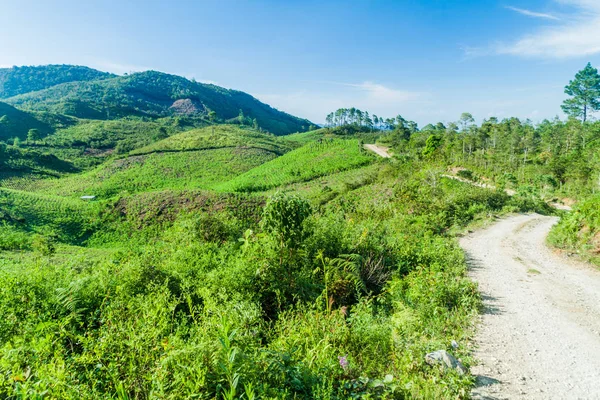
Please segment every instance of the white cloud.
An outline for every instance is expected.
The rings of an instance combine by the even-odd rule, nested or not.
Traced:
[[[366,100],[377,103],[400,103],[416,99],[422,96],[422,93],[401,90],[393,89],[383,85],[369,81],[358,84],[343,84],[343,85],[355,88],[363,92],[366,97]]]
[[[527,57],[554,58],[570,58],[587,56],[600,53],[600,0],[555,0],[556,2],[566,6],[571,6],[575,8],[575,12],[563,21],[553,26],[541,28],[535,32],[526,35],[511,43],[504,43],[493,46],[494,53]]]
[[[529,10],[511,6],[506,6],[505,8],[516,12],[523,15],[535,18],[549,19],[552,20],[558,20],[561,19],[554,15],[546,13],[537,12]]]

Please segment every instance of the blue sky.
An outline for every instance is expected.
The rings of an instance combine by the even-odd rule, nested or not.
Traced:
[[[535,121],[560,115],[564,84],[589,61],[600,67],[600,0],[399,0],[391,1],[365,0],[193,1],[189,0],[163,1],[0,0],[0,66],[64,63],[85,65],[117,73],[154,69],[245,91],[281,110],[322,123],[327,113],[337,108],[354,106],[382,116],[402,115],[423,125],[430,122],[455,121],[464,110],[470,112],[479,120],[492,116],[530,118]]]

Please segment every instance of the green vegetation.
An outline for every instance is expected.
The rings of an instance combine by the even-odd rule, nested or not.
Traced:
[[[478,126],[467,112],[456,123],[428,125],[422,129],[402,117],[382,118],[351,107],[329,114],[327,127],[280,137],[272,135],[306,130],[305,121],[284,115],[246,95],[160,73],[150,72],[120,77],[82,78],[63,83],[48,78],[47,89],[10,98],[11,103],[36,112],[6,106],[16,124],[6,131],[0,151],[0,398],[121,399],[344,399],[469,398],[474,377],[426,364],[424,354],[441,348],[452,352],[468,368],[474,363],[469,345],[481,300],[476,286],[467,276],[465,258],[454,237],[467,227],[509,212],[554,212],[546,203],[584,199],[572,214],[565,215],[549,239],[556,245],[595,257],[600,226],[598,193],[600,123],[573,119],[535,124],[513,118],[500,121],[491,117]],[[377,142],[392,148],[393,158],[384,159],[364,150],[363,142]]]
[[[0,98],[7,98],[26,93],[42,90],[63,83],[79,81],[88,81],[101,79],[113,76],[113,75],[95,70],[87,67],[66,65],[48,65],[46,66],[29,66],[6,68],[0,68]]]
[[[78,171],[71,163],[63,161],[52,155],[44,154],[34,150],[21,149],[15,146],[8,146],[0,142],[0,182],[2,182],[3,186],[7,186],[5,179],[18,178],[37,176],[40,177],[50,176],[57,177],[64,173]]]
[[[0,102],[0,141],[5,141],[17,137],[23,140],[27,138],[27,135],[30,129],[37,129],[40,133],[45,135],[51,133],[53,130],[51,126],[36,118],[35,114],[19,110],[5,103]]]
[[[218,190],[240,192],[253,192],[266,190],[283,185],[297,182],[308,181],[319,177],[364,165],[373,161],[374,157],[366,153],[358,140],[325,139],[304,146],[270,162],[259,166],[245,173],[218,187]]]
[[[511,205],[509,196],[448,180],[431,186],[426,164],[411,164],[381,164],[382,173],[368,185],[352,190],[317,209],[298,197],[279,194],[269,200],[264,209],[259,198],[159,192],[123,198],[100,212],[103,223],[95,226],[86,247],[68,247],[48,234],[34,237],[23,252],[8,252],[0,256],[1,310],[5,323],[0,330],[5,347],[0,348],[1,392],[69,398],[152,397],[179,398],[194,394],[207,398],[246,393],[262,398],[312,398],[361,396],[410,397],[467,397],[470,378],[426,366],[422,354],[440,347],[449,348],[451,340],[467,341],[469,322],[480,304],[476,288],[466,277],[463,254],[446,231]],[[100,203],[73,202],[96,211]],[[22,341],[43,332],[45,340],[26,342]],[[466,348],[458,354],[468,366],[469,354]],[[7,241],[20,237],[13,231]],[[18,342],[23,352],[12,351]],[[54,230],[66,234],[59,225]]]
[[[124,76],[107,77],[97,80],[87,80],[75,81],[52,86],[40,91],[26,93],[7,99],[8,103],[24,109],[62,114],[88,119],[113,119],[128,116],[149,117],[154,118],[175,115],[194,115],[207,117],[210,112],[214,112],[212,119],[252,126],[254,119],[259,127],[271,133],[279,135],[308,130],[312,123],[279,111],[259,101],[246,93],[191,81],[181,77],[153,71],[148,71]],[[242,118],[238,118],[241,110]]]
[[[120,194],[137,193],[149,190],[207,188],[214,186],[275,158],[275,154],[261,149],[253,148],[224,148],[212,150],[189,151],[178,153],[154,153],[146,155],[134,156],[113,160],[85,173],[71,176],[56,180],[35,181],[26,189],[41,191],[69,197],[78,197],[86,195],[93,195],[105,199]]]
[[[291,146],[287,142],[272,135],[265,134],[249,128],[243,128],[233,125],[217,125],[200,129],[187,131],[144,147],[134,150],[129,154],[146,154],[156,152],[170,152],[211,149],[231,147],[240,147],[261,149],[281,155],[290,150]]]
[[[562,218],[558,225],[554,228],[548,238],[549,242],[559,248],[575,252],[598,265],[600,265],[600,195],[596,194],[581,203],[570,213]]]

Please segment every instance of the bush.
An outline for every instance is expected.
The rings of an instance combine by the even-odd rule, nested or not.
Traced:
[[[48,236],[38,234],[33,237],[32,241],[31,246],[35,251],[45,256],[49,256],[53,255],[56,251],[56,236],[52,235]]]
[[[457,172],[457,176],[462,178],[465,179],[473,181],[477,179],[476,178],[472,171],[471,171],[467,169],[462,169]]]
[[[297,196],[280,193],[277,193],[268,200],[264,211],[262,224],[265,231],[274,235],[283,243],[290,248],[296,248],[305,236],[305,230],[304,221],[311,215],[311,206],[307,201]]]

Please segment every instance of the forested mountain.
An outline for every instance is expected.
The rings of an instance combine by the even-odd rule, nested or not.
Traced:
[[[214,85],[198,83],[178,76],[152,71],[122,76],[117,76],[106,79],[70,82],[50,87],[44,90],[19,95],[6,100],[11,104],[24,109],[44,111],[90,119],[113,119],[127,116],[160,117],[172,115],[196,115],[219,121],[252,124],[269,132],[279,135],[308,130],[311,122],[277,110],[240,91],[225,89]]]
[[[112,74],[106,73],[83,66],[61,65],[49,65],[45,66],[27,66],[7,68],[0,68],[0,98],[6,98],[29,92],[40,90],[60,84],[70,82],[95,80],[113,76]]]

